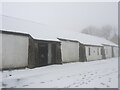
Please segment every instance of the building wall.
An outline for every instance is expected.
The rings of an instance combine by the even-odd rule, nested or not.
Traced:
[[[28,37],[26,36],[18,35],[6,34],[2,34],[2,46],[3,44],[2,49],[2,68],[8,69],[9,68],[13,68],[24,67],[28,65]],[[0,67],[1,69],[1,65]]]
[[[106,59],[109,58],[113,57],[112,56],[112,47],[110,46],[104,46],[105,54]]]
[[[118,55],[118,47],[113,47],[114,58],[115,57],[119,56]]]
[[[85,46],[86,56],[87,61],[97,60],[102,59],[101,51],[101,47],[93,46]],[[90,51],[89,52],[89,50],[90,50]]]
[[[79,43],[78,42],[66,41],[61,41],[61,46],[62,60],[64,62],[68,62],[79,61]]]
[[[0,32],[0,68],[2,68],[2,34]]]

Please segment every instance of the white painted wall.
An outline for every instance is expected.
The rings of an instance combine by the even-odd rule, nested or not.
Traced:
[[[0,32],[0,68],[2,68],[2,34]]]
[[[3,44],[2,51],[2,67],[5,68],[13,68],[20,67],[24,67],[28,65],[28,37],[26,36],[17,35],[7,34],[2,34],[2,46]]]
[[[79,61],[79,43],[78,42],[66,41],[61,41],[61,46],[62,60],[64,62],[68,62]]]
[[[104,46],[105,54],[106,58],[111,58],[112,56],[112,47],[110,46]]]
[[[113,47],[113,52],[115,57],[118,57],[118,47]]]
[[[85,46],[86,54],[87,61],[97,60],[102,59],[101,51],[101,47],[96,47],[98,46],[94,47],[96,46],[92,47],[94,46]],[[89,47],[90,49],[90,56],[89,53]]]

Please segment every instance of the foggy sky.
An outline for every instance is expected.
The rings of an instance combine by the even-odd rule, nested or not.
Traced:
[[[117,29],[118,25],[118,7],[117,2],[96,2],[63,2],[65,3],[60,2],[56,3],[52,2],[42,3],[44,2],[25,2],[21,2],[17,3],[13,2],[9,3],[8,2],[2,4],[2,8],[3,12],[1,12],[5,15],[21,18],[38,22],[42,24],[48,25],[47,26],[51,29],[73,30],[80,31],[84,28],[88,26],[92,26],[101,27],[104,25],[112,25],[114,28],[114,25]]]

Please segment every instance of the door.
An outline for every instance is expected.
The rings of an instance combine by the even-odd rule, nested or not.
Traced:
[[[101,51],[102,59],[106,59],[105,48],[103,47],[102,46]]]
[[[48,61],[48,45],[46,44],[42,44],[44,43],[38,45],[38,62],[37,66],[42,66],[47,65]]]
[[[80,62],[82,62],[86,61],[86,60],[85,47],[83,45],[79,44],[79,52]]]
[[[114,47],[112,47],[112,57],[116,56],[114,54]]]

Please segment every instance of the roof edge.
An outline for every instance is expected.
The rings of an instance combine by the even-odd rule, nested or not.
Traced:
[[[32,37],[30,34],[18,32],[8,31],[4,30],[0,30],[0,33],[7,34],[19,35],[24,36],[31,36]]]

